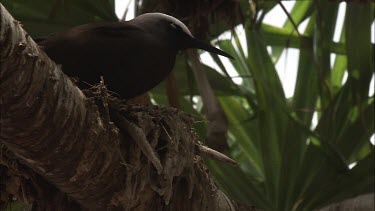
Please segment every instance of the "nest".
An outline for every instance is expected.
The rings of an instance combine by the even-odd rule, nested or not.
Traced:
[[[137,210],[147,210],[147,207],[140,207],[140,205],[145,206],[151,202],[161,204],[168,204],[175,195],[176,187],[183,181],[185,192],[191,198],[197,180],[211,181],[199,155],[203,153],[215,159],[215,154],[199,142],[195,133],[191,130],[194,119],[189,115],[170,107],[129,105],[125,102],[108,96],[104,87],[100,86],[83,92],[89,99],[96,104],[104,123],[104,127],[113,128],[114,123],[121,131],[121,139],[119,152],[121,156],[122,164],[126,169],[126,175],[123,179],[123,190],[115,194],[110,203],[114,207],[123,207],[130,211],[137,206]],[[20,201],[30,205],[35,210],[47,210],[52,208],[51,204],[63,210],[81,210],[80,205],[49,183],[41,176],[25,165],[21,163],[7,147],[0,143],[0,191],[0,207],[5,207],[9,202]],[[215,187],[211,186],[213,192]]]

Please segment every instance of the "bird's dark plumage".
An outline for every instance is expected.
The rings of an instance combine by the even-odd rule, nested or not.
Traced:
[[[97,23],[82,25],[54,35],[38,43],[48,56],[58,64],[61,64],[64,72],[70,76],[77,76],[80,80],[91,84],[95,84],[99,82],[101,76],[103,76],[109,90],[119,94],[123,98],[131,98],[144,93],[156,86],[168,75],[174,66],[176,54],[180,50],[188,48],[198,48],[202,49],[231,58],[231,56],[220,50],[210,45],[194,39],[190,32],[184,24],[178,20],[170,16],[159,13],[148,13],[137,17],[127,22]]]

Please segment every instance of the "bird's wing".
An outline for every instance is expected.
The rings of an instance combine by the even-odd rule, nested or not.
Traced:
[[[137,31],[141,31],[143,30],[139,27],[135,25],[122,22],[115,22],[113,23],[108,23],[100,25],[98,25],[92,28],[88,29],[90,32],[94,32],[93,34],[101,36],[105,36],[106,38],[115,37],[122,37],[128,36],[133,33],[137,33]]]
[[[45,37],[36,38],[34,39],[39,45],[47,48],[51,45],[52,46],[56,46],[56,42],[60,42],[64,44],[64,45],[70,42],[73,42],[77,44],[76,42],[82,41],[82,39],[93,38],[92,34],[96,37],[102,37],[106,38],[121,37],[126,36],[130,33],[136,31],[143,30],[142,29],[132,24],[127,24],[127,22],[112,22],[110,23],[106,22],[101,23],[93,23],[77,26],[64,31],[51,34]]]

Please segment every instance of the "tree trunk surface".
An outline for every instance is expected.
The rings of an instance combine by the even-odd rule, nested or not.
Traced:
[[[335,203],[320,209],[317,211],[371,211],[375,210],[375,205],[374,200],[375,202],[375,197],[374,193],[370,193],[370,194],[361,195],[353,198],[348,199],[338,203]]]
[[[31,205],[33,210],[234,210],[236,205],[216,187],[197,152],[198,139],[191,127],[194,121],[191,117],[173,108],[153,106],[142,107],[119,104],[107,96],[104,86],[100,86],[92,91],[81,92],[70,79],[63,74],[59,66],[52,62],[23,29],[21,23],[13,19],[0,3],[0,190],[0,206],[12,201],[20,201]]]

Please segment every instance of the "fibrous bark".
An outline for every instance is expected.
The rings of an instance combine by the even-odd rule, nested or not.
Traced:
[[[75,209],[102,210],[230,210],[234,208],[231,202],[212,182],[200,158],[196,153],[197,139],[191,128],[193,119],[175,109],[154,106],[144,107],[120,105],[112,106],[115,111],[108,111],[107,98],[101,94],[101,88],[95,90],[100,94],[88,91],[85,96],[38,47],[21,27],[20,23],[12,18],[2,5],[0,4],[0,130],[0,176],[8,175],[6,179],[2,178],[0,188],[9,187],[0,191],[0,204],[9,196],[18,196],[16,199],[33,204],[35,210],[71,210]],[[117,118],[123,118],[140,129],[137,133],[143,133],[162,165],[160,173],[155,168],[158,162],[152,162],[144,153],[137,143],[135,136],[127,132],[125,127]],[[48,192],[55,200],[48,204]],[[16,167],[10,164],[17,163]],[[121,132],[116,125],[120,126]]]
[[[119,146],[119,134],[117,129],[113,126],[106,130],[94,104],[72,83],[52,61],[47,58],[21,27],[20,23],[12,19],[2,6],[1,11],[0,41],[1,49],[1,71],[0,82],[1,128],[0,139],[21,161],[53,184],[59,189],[86,207],[93,208],[102,208],[107,206],[113,195],[122,188],[118,185],[126,173],[120,164],[120,157],[116,150]]]
[[[369,193],[345,200],[344,201],[332,204],[318,210],[316,211],[365,211],[374,210],[375,206],[375,194],[373,193]]]

